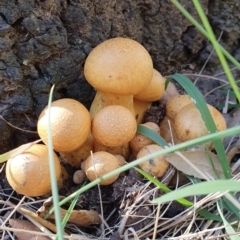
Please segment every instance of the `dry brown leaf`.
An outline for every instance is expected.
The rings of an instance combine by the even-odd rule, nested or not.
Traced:
[[[227,154],[227,157],[229,161],[230,163],[231,161],[235,155],[239,153],[240,151],[240,144],[239,144],[237,145],[236,145],[229,150]]]
[[[201,150],[195,150],[193,151],[189,151],[181,152],[181,154],[185,157],[201,171],[205,175],[209,177],[210,176],[215,179],[217,178],[211,163],[210,156],[217,172],[220,178],[224,178],[224,175],[218,158],[215,154]],[[198,172],[188,163],[184,160],[179,155],[172,153],[174,154],[169,154],[165,156],[166,160],[170,163],[177,169],[188,175],[189,175],[202,179],[205,178]]]
[[[41,232],[34,224],[26,220],[15,219],[11,219],[10,218],[9,223],[13,229],[14,234],[18,239],[19,240],[33,239],[44,240],[50,240],[51,238],[44,236],[36,234],[34,234],[26,232],[22,232],[14,231],[14,227],[16,229],[20,229],[24,230],[31,231]]]
[[[71,213],[68,221],[82,226],[89,226],[93,224],[100,224],[101,222],[101,220],[97,212],[93,210],[73,210]],[[38,216],[42,218],[47,214],[52,207],[52,198],[53,197],[49,198],[44,202],[42,207],[37,211]],[[60,213],[62,218],[66,215],[67,211],[67,210],[60,208]],[[54,214],[53,214],[49,216],[49,219],[55,219]]]

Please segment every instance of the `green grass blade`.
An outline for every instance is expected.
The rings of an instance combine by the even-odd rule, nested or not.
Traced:
[[[240,187],[240,182],[238,182],[231,180],[214,180],[216,181],[204,182],[186,187],[182,189],[179,189],[164,195],[152,201],[154,203],[163,203],[177,199],[185,197],[198,195],[202,195],[219,192],[234,191],[239,191]]]
[[[80,194],[79,194],[75,196],[68,209],[68,210],[65,215],[62,221],[62,229],[64,229],[70,217],[71,213],[73,210],[78,200]]]
[[[217,208],[220,215],[222,219],[225,226],[226,232],[228,233],[231,240],[240,240],[240,238],[232,227],[225,218],[223,213],[222,210],[222,206],[221,201],[220,199],[217,203]]]
[[[210,40],[209,37],[209,33],[199,24],[183,6],[176,0],[171,0],[171,1],[185,17],[198,29],[198,31],[202,33],[206,38]],[[218,43],[219,47],[224,54],[234,65],[240,69],[240,64],[231,54],[227,52],[227,50]]]
[[[145,136],[149,138],[159,145],[163,147],[166,146],[168,146],[167,142],[157,133],[150,129],[144,126],[140,125],[138,125],[137,130],[138,133]]]
[[[216,126],[210,113],[203,97],[201,93],[189,79],[181,74],[176,74],[172,75],[172,78],[178,82],[186,91],[195,101],[196,106],[199,110],[209,132],[212,133],[216,132],[217,130]],[[221,140],[220,139],[216,140],[212,140],[213,143],[219,158],[220,163],[222,167],[225,177],[229,179],[231,178],[231,172],[228,161],[226,156],[224,147]]]
[[[239,212],[240,210],[227,199],[228,198],[222,197],[222,199],[223,207],[234,214],[238,217],[239,220],[240,218],[240,212]]]
[[[61,217],[59,203],[58,188],[56,179],[56,175],[54,162],[53,149],[52,139],[51,126],[51,110],[50,112],[51,107],[54,85],[51,89],[48,102],[48,107],[49,111],[48,118],[48,129],[47,127],[48,133],[48,150],[49,156],[50,174],[51,184],[53,199],[54,210],[56,226],[57,228],[57,235],[55,239],[64,240],[63,235],[63,229],[61,223]]]
[[[238,87],[232,74],[227,62],[221,49],[219,46],[218,42],[212,29],[201,5],[198,0],[193,0],[194,5],[200,17],[205,28],[208,33],[209,39],[211,42],[217,54],[223,68],[227,77],[236,96],[239,102],[240,102],[240,93],[238,89]]]
[[[164,89],[166,90],[170,81],[171,81],[171,78],[169,77],[167,77],[165,81],[165,88]]]
[[[23,153],[25,151],[35,144],[36,144],[42,141],[41,138],[40,140],[36,140],[36,141],[25,144],[22,145],[17,148],[5,153],[1,155],[0,156],[0,163],[2,163],[18,155],[19,154]]]
[[[72,194],[64,199],[60,202],[60,206],[74,198],[77,194],[80,194],[95,186],[101,182],[103,180],[105,180],[117,174],[121,173],[142,163],[150,159],[158,156],[162,156],[169,153],[176,151],[179,151],[185,149],[188,147],[194,146],[211,140],[214,139],[222,139],[220,138],[231,136],[240,133],[240,126],[237,126],[223,131],[211,134],[194,139],[187,142],[181,143],[174,146],[169,147],[155,153],[150,154],[146,156],[131,162],[97,179],[89,183]],[[53,209],[51,209],[45,217],[46,218],[51,214],[53,213]]]
[[[147,179],[153,183],[160,189],[164,191],[166,193],[173,191],[170,189],[162,183],[155,178],[154,178],[150,175],[142,170],[138,168],[135,168],[135,170],[139,172],[141,174]],[[184,206],[188,207],[193,206],[193,203],[183,198],[179,199],[177,199],[175,200]]]
[[[223,222],[221,217],[208,211],[205,209],[201,209],[197,211],[198,214],[203,217],[207,220],[211,220],[219,222]]]
[[[152,177],[152,176],[140,169],[135,167],[136,172],[137,171],[150,181],[153,183],[163,191],[166,193],[173,191],[167,187],[167,186],[162,183],[157,179]],[[222,218],[204,209],[200,209],[196,211],[198,214],[206,219],[215,221],[222,222]],[[181,204],[186,207],[190,207],[194,205],[192,202],[187,200],[188,199],[180,198],[181,199],[177,199],[175,200]]]

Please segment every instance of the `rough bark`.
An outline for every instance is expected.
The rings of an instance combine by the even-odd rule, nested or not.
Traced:
[[[106,0],[0,0],[0,115],[10,123],[24,129],[36,131],[36,124],[38,115],[47,104],[50,87],[55,84],[54,99],[68,97],[76,99],[89,107],[94,95],[94,91],[84,78],[83,73],[84,60],[93,47],[106,39],[118,36],[127,37],[137,40],[147,48],[153,59],[155,67],[165,76],[177,71],[188,70],[192,64],[202,66],[209,55],[212,48],[206,40],[182,15],[169,0],[124,0],[120,1]],[[240,19],[240,7],[239,0],[228,0],[224,1],[214,0],[201,0],[217,35],[223,30],[222,44],[239,59]],[[14,147],[37,138],[37,134],[20,131],[9,126],[4,121],[0,119],[0,152],[2,153]],[[219,63],[215,55],[210,60],[208,67],[211,74],[218,70]],[[190,0],[180,0],[186,8],[194,17],[198,17]]]

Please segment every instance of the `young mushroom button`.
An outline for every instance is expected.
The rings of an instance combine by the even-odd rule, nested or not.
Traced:
[[[200,111],[196,108],[195,104],[189,104],[183,108],[179,111],[175,118],[174,124],[174,128],[178,136],[181,141],[187,141],[201,136],[206,135],[209,133],[205,124],[201,116]],[[207,105],[215,123],[218,131],[225,130],[226,128],[226,122],[224,118],[220,112],[212,106],[208,104]]]
[[[166,103],[166,114],[170,119],[174,120],[178,112],[184,107],[189,104],[192,104],[193,102],[193,101],[189,95],[179,95],[169,99]]]
[[[87,80],[97,91],[96,95],[90,110],[91,116],[94,117],[97,112],[104,107],[110,105],[121,105],[129,109],[134,115],[133,100],[133,96],[139,92],[144,90],[149,84],[152,78],[153,72],[153,65],[151,57],[145,48],[136,41],[126,38],[117,37],[117,38],[110,39],[100,44],[91,51],[86,60],[84,67],[84,74]]]
[[[104,108],[99,111],[95,116],[92,121],[92,133],[96,140],[100,143],[106,146],[113,147],[121,146],[130,141],[136,133],[137,125],[136,121],[132,113],[126,108],[122,106],[118,105],[112,105]]]
[[[48,156],[48,146],[41,144],[35,144],[23,153],[19,154],[13,158],[9,159],[6,166],[6,176],[9,183],[14,190],[19,193],[24,195],[33,197],[40,196],[46,194],[51,191],[50,170]],[[56,179],[59,179],[61,173],[61,169],[60,162],[56,154],[54,152],[54,162],[56,174]]]
[[[157,177],[162,177],[165,173],[170,165],[164,157],[165,156],[157,156],[152,158],[148,161],[146,161],[138,165],[141,167],[142,171],[143,170],[152,176]],[[163,148],[156,144],[150,144],[152,145],[148,145],[142,148],[137,155],[137,159],[147,156],[158,151],[162,150]]]
[[[84,170],[87,177],[90,181],[92,181],[118,168],[119,166],[119,160],[113,155],[107,152],[101,151],[100,152],[96,152],[89,156],[84,162]],[[117,174],[101,182],[100,185],[108,185],[114,182],[119,176],[119,174]]]
[[[53,147],[55,151],[62,152],[70,152],[75,150],[81,146],[84,143],[88,136],[90,131],[91,123],[90,115],[87,109],[79,102],[75,100],[66,98],[52,102],[51,107],[51,123],[52,137]],[[48,144],[48,119],[49,111],[47,106],[42,112],[39,117],[37,127],[38,133],[40,137],[45,144]]]

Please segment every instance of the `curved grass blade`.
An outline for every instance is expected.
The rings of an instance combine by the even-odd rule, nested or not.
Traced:
[[[140,169],[135,167],[135,170],[139,172],[141,174],[147,179],[153,183],[163,191],[166,193],[168,193],[172,191],[172,190],[167,187],[167,186],[162,183],[157,179],[152,177],[152,176]],[[205,209],[200,209],[196,211],[198,214],[206,219],[215,221],[222,222],[222,218],[210,212]],[[194,205],[192,202],[187,200],[187,199],[182,198],[180,199],[175,200],[181,204],[186,207],[190,207]]]
[[[73,210],[78,200],[80,194],[79,194],[75,196],[68,209],[62,221],[62,229],[64,229],[71,215],[71,213]]]
[[[2,163],[18,155],[19,154],[23,153],[25,151],[35,144],[36,144],[42,141],[41,139],[37,140],[36,141],[24,144],[15,149],[12,150],[1,155],[0,156],[0,163]]]
[[[210,40],[217,54],[225,73],[229,81],[238,101],[240,101],[240,95],[239,90],[232,73],[227,62],[223,53],[220,47],[210,24],[199,1],[193,1],[193,3],[205,28],[208,33],[209,40]]]
[[[171,0],[171,1],[178,9],[198,30],[200,32],[208,39],[210,40],[209,37],[209,33],[199,24],[185,8],[176,0]],[[224,54],[236,67],[240,69],[240,63],[232,56],[231,55],[227,50],[218,43],[219,47]]]
[[[225,226],[226,232],[228,233],[231,240],[240,240],[240,238],[233,228],[232,227],[225,218],[223,213],[222,210],[223,208],[221,200],[220,199],[217,203],[217,208],[220,215],[222,219]]]
[[[153,183],[162,190],[166,193],[168,193],[172,191],[171,189],[170,189],[162,183],[155,178],[152,177],[152,176],[140,169],[135,167],[136,172],[137,171],[150,181]],[[194,204],[186,199],[183,198],[175,200],[177,201],[184,206],[188,207],[193,206],[193,205]]]
[[[49,109],[48,118],[48,124],[47,128],[48,136],[48,153],[49,157],[50,173],[51,186],[52,190],[53,200],[54,209],[55,219],[57,230],[57,234],[55,238],[55,239],[64,240],[63,235],[63,229],[61,223],[61,217],[59,203],[58,189],[57,185],[55,168],[53,152],[52,136],[51,129],[51,104],[52,102],[54,85],[53,85],[50,91],[50,93],[48,103],[48,111]]]
[[[150,129],[144,126],[140,125],[138,125],[137,130],[138,133],[143,135],[149,138],[159,145],[163,147],[168,146],[167,142],[157,133]]]
[[[195,87],[195,86],[188,78],[181,74],[175,74],[171,77],[175,80],[182,86],[191,97],[195,100],[195,104],[196,106],[199,110],[208,130],[211,133],[217,132],[217,129],[212,117],[210,113],[203,97],[199,90]],[[220,139],[215,140],[214,138],[212,141],[213,143],[219,158],[219,160],[223,170],[225,178],[230,179],[231,177],[231,172],[225,152],[222,142]]]
[[[177,199],[185,197],[198,195],[202,195],[219,192],[238,191],[239,191],[240,187],[240,182],[238,182],[231,180],[215,180],[208,182],[204,182],[189,186],[182,189],[175,190],[174,192],[171,192],[158,198],[153,200],[152,203],[163,203],[171,201]]]
[[[150,159],[151,158],[158,156],[162,156],[169,153],[176,151],[182,150],[186,148],[186,144],[189,147],[193,146],[209,141],[213,139],[220,139],[224,137],[235,135],[240,132],[240,126],[237,126],[224,131],[219,132],[200,137],[196,139],[191,140],[187,142],[178,144],[174,146],[169,147],[155,153],[150,154],[147,156],[140,158],[125,165],[91,182],[86,185],[70,195],[64,199],[60,202],[60,206],[74,198],[77,194],[80,194],[95,186],[101,182],[103,180],[105,180],[115,175],[130,169],[131,168],[136,166]],[[53,209],[51,209],[45,217],[46,218],[53,213]]]
[[[234,214],[240,219],[240,213],[238,208],[229,201],[226,197],[222,197],[222,203],[223,207]]]
[[[205,209],[201,209],[197,211],[198,214],[203,217],[207,220],[211,220],[219,222],[223,222],[221,217],[208,211]]]

